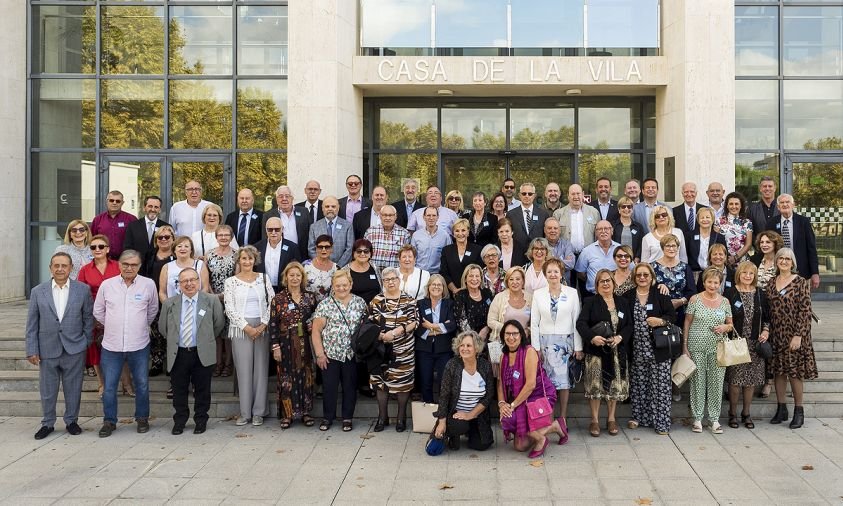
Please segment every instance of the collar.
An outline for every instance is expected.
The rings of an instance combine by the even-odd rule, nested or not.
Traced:
[[[246,215],[251,216],[253,212],[253,208],[250,208],[250,209],[246,211],[242,211],[241,209],[240,213],[241,215],[246,214]],[[280,212],[280,209],[279,210]]]
[[[53,278],[51,278],[51,285],[52,289],[56,289],[57,288],[61,290],[63,290],[69,288],[70,284],[70,279],[68,279],[65,283],[63,287],[59,287],[59,286]]]
[[[199,291],[192,297],[188,297],[182,293],[182,304],[187,301],[189,300],[193,302],[194,304],[198,304],[198,295]]]
[[[154,220],[149,220],[148,217],[144,216],[145,223],[150,224],[156,225],[158,220],[157,218]]]
[[[534,206],[532,205],[528,207],[523,206],[523,203],[522,206],[521,206],[524,211],[528,211],[532,213],[533,208]]]

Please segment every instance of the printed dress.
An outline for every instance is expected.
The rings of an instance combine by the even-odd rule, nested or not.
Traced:
[[[722,216],[719,221],[720,231],[724,236],[726,241],[729,256],[736,255],[739,250],[746,244],[748,233],[753,231],[752,221],[747,218],[743,218],[728,216]],[[739,262],[748,259],[748,255],[745,255],[737,260]]]
[[[414,383],[415,353],[415,337],[413,332],[405,332],[387,345],[387,363],[383,374],[370,374],[370,385],[375,390],[382,390],[392,393],[408,393],[412,391]],[[396,328],[419,321],[416,299],[406,294],[402,294],[396,299],[387,298],[383,293],[374,298],[370,304],[370,320],[380,326],[382,332],[388,332]]]
[[[770,339],[773,349],[773,356],[771,367],[774,375],[783,375],[804,380],[818,378],[818,372],[811,338],[811,299],[809,281],[797,275],[791,283],[777,292],[775,279],[771,280],[766,288],[771,314],[771,332]],[[801,347],[797,350],[790,350],[789,345],[792,337],[801,335]]]
[[[646,323],[647,315],[646,307],[635,297],[633,312],[634,320],[634,336],[632,350],[632,362],[630,384],[630,393],[632,412],[632,419],[638,422],[641,426],[654,428],[657,432],[669,432],[671,424],[671,365],[669,360],[656,362],[650,327]]]
[[[313,406],[314,390],[314,363],[310,335],[312,315],[317,305],[316,295],[306,291],[301,294],[300,302],[296,303],[287,289],[276,294],[270,306],[270,317],[269,334],[272,347],[280,346],[280,359],[277,364],[278,417],[291,419],[310,414]]]
[[[337,265],[333,264],[331,268],[327,271],[322,270],[313,265],[312,261],[305,261],[304,268],[307,280],[306,291],[313,293],[317,297],[317,302],[321,302],[330,294],[332,278],[337,269]]]
[[[756,353],[757,339],[753,339],[752,327],[756,311],[761,310],[756,305],[756,291],[749,292],[739,292],[740,302],[744,311],[743,328],[737,329],[742,337],[747,339],[749,353],[752,362],[728,367],[726,371],[726,382],[730,385],[734,385],[742,387],[759,386],[765,383],[765,360]]]

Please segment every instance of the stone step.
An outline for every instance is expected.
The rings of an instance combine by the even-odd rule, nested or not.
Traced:
[[[20,339],[0,339],[0,351],[14,351],[18,352],[21,356],[25,355],[26,345],[25,341]]]

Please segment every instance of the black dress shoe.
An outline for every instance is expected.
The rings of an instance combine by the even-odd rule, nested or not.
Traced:
[[[102,438],[109,437],[116,429],[116,424],[109,422],[104,422],[102,427],[99,432],[99,437]]]
[[[174,425],[171,431],[172,436],[173,435],[179,435],[183,434],[184,430],[184,426],[178,425]]]
[[[80,426],[75,422],[71,423],[66,426],[66,431],[72,435],[78,435],[82,433],[82,430]]]
[[[41,440],[45,438],[54,431],[54,427],[52,427],[42,426],[36,433],[33,437],[37,440]]]
[[[366,387],[361,387],[357,390],[359,394],[368,398],[374,398],[376,395],[374,391],[370,388]]]
[[[374,427],[373,431],[376,432],[382,432],[385,428],[385,427],[389,425],[389,421],[388,419],[384,420],[378,418]]]
[[[197,424],[194,429],[193,433],[196,434],[203,434],[206,430],[206,424]]]
[[[148,419],[137,419],[137,433],[141,434],[146,433],[149,431],[149,424]]]
[[[400,433],[405,431],[406,429],[406,419],[395,422],[397,423],[396,424],[396,432]]]

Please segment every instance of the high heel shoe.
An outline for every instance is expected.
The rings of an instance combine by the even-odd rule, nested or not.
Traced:
[[[804,411],[803,406],[794,406],[793,418],[789,425],[790,429],[797,429],[802,427],[804,423]]]
[[[773,417],[770,421],[771,424],[780,424],[788,419],[788,413],[787,404],[783,403],[779,403],[777,406],[777,409]]]
[[[529,458],[537,458],[543,456],[544,453],[549,443],[549,439],[545,437],[545,441],[543,445],[540,450],[535,450],[531,451],[528,455]]]
[[[730,411],[728,415],[728,424],[730,428],[734,428],[735,429],[739,428],[739,425],[737,415]]]
[[[563,445],[567,443],[569,439],[568,435],[569,431],[565,420],[563,417],[559,417],[557,420],[559,426],[562,433],[559,437],[558,445]]]
[[[132,397],[132,398],[136,397],[136,393],[132,390],[130,390],[128,386],[123,386],[122,389],[122,394],[125,396]]]

